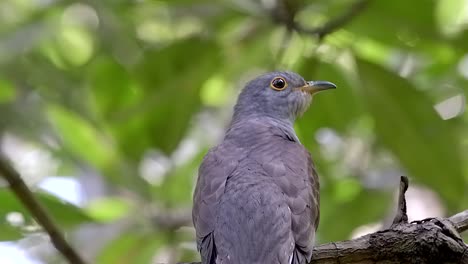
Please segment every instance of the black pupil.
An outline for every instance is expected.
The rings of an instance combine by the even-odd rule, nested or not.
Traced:
[[[273,86],[277,88],[284,88],[285,84],[285,81],[283,79],[279,78],[277,80],[276,78],[273,82]]]

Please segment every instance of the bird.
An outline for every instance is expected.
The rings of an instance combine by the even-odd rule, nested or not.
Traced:
[[[298,74],[290,71],[276,71],[263,74],[248,82],[240,93],[234,108],[232,119],[221,143],[208,151],[200,165],[193,197],[192,218],[196,233],[197,248],[201,256],[201,264],[301,264],[310,262],[315,241],[315,235],[319,222],[319,181],[315,166],[309,152],[300,142],[293,127],[295,120],[307,110],[315,93],[337,87],[329,81],[307,81]]]

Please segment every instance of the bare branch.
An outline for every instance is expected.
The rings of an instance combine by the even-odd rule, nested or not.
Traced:
[[[299,24],[295,22],[292,26],[293,29],[300,33],[308,34],[316,37],[320,40],[324,38],[325,36],[334,32],[342,27],[348,23],[354,18],[362,12],[369,4],[370,0],[358,0],[347,9],[342,15],[331,20],[319,27],[315,28],[306,28]]]
[[[151,217],[152,221],[156,227],[164,229],[175,229],[179,228],[183,226],[192,226],[192,216],[190,208],[180,208],[178,209],[167,210],[155,212]]]
[[[467,247],[464,243],[440,226],[437,222],[429,221],[416,224],[404,223],[394,226],[390,229],[370,234],[356,239],[321,245],[315,247],[312,264],[325,264],[340,263],[344,264],[359,263],[406,263],[410,264],[439,263],[468,263]]]
[[[468,210],[466,210],[450,217],[449,219],[453,224],[456,230],[460,233],[464,232],[464,231],[468,230]]]
[[[85,262],[67,242],[56,224],[49,215],[44,208],[38,201],[22,179],[18,172],[11,166],[6,158],[0,153],[0,174],[6,179],[9,184],[10,189],[14,192],[16,196],[29,211],[37,222],[43,227],[48,234],[54,247],[67,259],[69,263],[76,264],[84,264]]]
[[[312,263],[319,264],[346,263],[463,263],[468,263],[468,247],[466,246],[458,233],[468,229],[468,210],[445,219],[438,219],[436,218],[408,223],[405,194],[408,188],[408,178],[404,176],[401,177],[399,192],[398,209],[390,229],[385,230],[374,233],[352,240],[326,244],[315,247],[314,251],[314,255]]]

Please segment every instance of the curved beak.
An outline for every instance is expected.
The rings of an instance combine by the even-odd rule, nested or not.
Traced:
[[[300,89],[309,93],[310,94],[314,94],[318,92],[330,89],[335,89],[336,87],[336,85],[330,82],[326,81],[309,81],[305,84],[307,85],[302,86]]]

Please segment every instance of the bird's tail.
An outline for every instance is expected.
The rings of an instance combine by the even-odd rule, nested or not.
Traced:
[[[211,233],[210,234],[203,238],[202,242],[199,249],[201,256],[202,261],[200,262],[203,264],[216,264],[216,258],[217,254],[216,247],[214,241],[214,235],[215,234]]]

